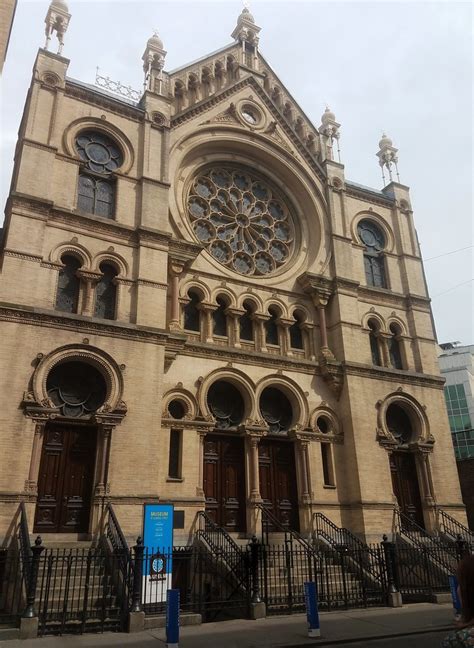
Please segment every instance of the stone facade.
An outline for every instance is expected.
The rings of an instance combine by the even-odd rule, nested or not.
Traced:
[[[412,456],[424,525],[433,530],[436,504],[465,521],[438,366],[430,306],[407,187],[391,180],[381,192],[346,181],[343,164],[334,160],[339,126],[328,110],[319,129],[310,123],[258,51],[258,29],[245,9],[234,32],[235,44],[170,74],[163,71],[164,49],[157,35],[149,41],[143,58],[147,89],[138,104],[67,77],[68,59],[43,49],[38,52],[19,134],[12,189],[7,205],[0,274],[1,372],[0,535],[7,534],[20,501],[27,501],[31,525],[37,514],[38,482],[47,431],[62,423],[80,431],[87,424],[97,436],[90,491],[92,512],[85,533],[96,533],[104,504],[111,501],[125,533],[131,538],[140,532],[143,501],[169,501],[185,513],[184,529],[175,531],[179,543],[191,539],[197,511],[205,509],[210,486],[206,442],[216,425],[216,408],[211,407],[208,392],[218,380],[239,390],[244,406],[239,422],[221,435],[238,439],[242,449],[243,521],[235,530],[246,536],[258,529],[264,458],[258,452],[263,439],[285,442],[296,474],[296,495],[290,503],[302,532],[309,533],[315,511],[371,540],[392,529],[396,504],[389,457],[399,452]],[[197,177],[219,167],[251,177],[255,193],[259,181],[270,186],[289,211],[283,230],[262,226],[252,245],[269,250],[249,262],[251,226],[241,204],[238,210],[239,227],[250,232],[234,250],[216,234],[214,249],[199,230],[190,203]],[[79,208],[78,186],[85,165],[77,150],[77,138],[86,131],[108,137],[121,152],[121,163],[113,173],[114,213],[110,219]],[[101,405],[86,418],[66,417],[52,398],[47,381],[52,369],[70,361],[96,368],[105,381],[106,394]],[[375,224],[383,239],[384,288],[368,285],[360,222]],[[77,259],[80,285],[75,313],[56,309],[58,284],[67,257]],[[94,307],[104,263],[115,268],[115,318],[99,318]],[[291,404],[291,421],[274,435],[260,396],[269,387]],[[410,433],[399,439],[386,421],[393,405],[406,414]],[[197,300],[198,328],[185,329],[186,309],[193,294]],[[240,322],[249,307],[253,339],[242,339]],[[169,475],[171,430],[178,432],[173,475]],[[216,311],[224,307],[225,331],[216,334]],[[287,242],[272,247],[264,240],[273,236]],[[393,361],[392,340],[396,337],[400,361]],[[278,337],[269,342],[270,320]],[[381,142],[381,151],[397,151],[389,144]],[[272,467],[269,483],[279,478]],[[238,201],[226,192],[224,202]],[[380,357],[374,366],[374,344]]]
[[[0,6],[0,73],[2,72],[7,53],[12,28],[17,4],[17,0],[3,0]]]

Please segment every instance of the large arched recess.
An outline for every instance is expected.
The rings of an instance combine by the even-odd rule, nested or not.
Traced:
[[[218,162],[240,164],[254,169],[274,182],[287,197],[292,206],[298,236],[293,257],[279,272],[266,277],[258,277],[261,284],[273,284],[276,275],[281,281],[290,280],[308,269],[322,275],[328,266],[330,255],[330,228],[327,212],[327,206],[320,184],[312,173],[293,156],[277,145],[273,145],[268,138],[253,132],[251,137],[239,128],[228,127],[221,129],[213,124],[198,129],[175,142],[170,153],[170,177],[173,185],[170,194],[170,211],[173,228],[179,236],[191,240],[196,240],[186,215],[185,199],[191,182],[199,168]],[[235,277],[235,273],[217,262],[207,252],[203,252],[208,263],[217,272],[229,277]]]

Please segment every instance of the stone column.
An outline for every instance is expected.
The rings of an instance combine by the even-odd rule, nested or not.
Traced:
[[[256,351],[266,352],[267,350],[266,341],[265,322],[269,320],[271,316],[260,314],[254,314],[253,318],[255,325]]]
[[[291,356],[294,355],[291,349],[290,327],[295,321],[282,318],[280,318],[276,321],[280,328],[280,346],[282,354]]]
[[[99,429],[99,443],[97,459],[98,465],[96,484],[96,494],[104,496],[107,492],[108,468],[110,453],[111,437],[113,426],[111,425],[102,425]]]
[[[180,277],[185,267],[185,263],[175,259],[170,259],[169,264],[169,273],[170,279],[169,283],[170,289],[170,312],[169,329],[177,331],[182,329],[180,318],[179,287]]]
[[[319,354],[328,358],[335,358],[329,347],[327,331],[326,312],[326,307],[328,303],[330,295],[327,291],[317,290],[312,293],[313,302],[318,311],[318,315],[320,332],[320,345]]]
[[[196,496],[200,497],[204,497],[203,481],[204,477],[203,471],[204,465],[204,443],[206,435],[209,430],[200,428],[196,430],[199,437],[199,447],[198,460],[199,464],[198,471],[198,484],[196,488]]]
[[[304,335],[306,339],[305,340],[305,354],[310,360],[314,361],[316,358],[315,352],[314,337],[314,328],[312,324],[307,323],[303,323],[301,327]]]
[[[79,313],[86,316],[93,316],[94,312],[94,297],[96,284],[100,281],[103,274],[87,270],[79,269],[77,272],[77,276],[81,279],[81,283],[83,288],[81,297],[82,307]]]
[[[212,313],[216,310],[216,306],[212,304],[206,302],[202,302],[197,306],[201,311],[203,315],[203,321],[201,333],[201,341],[207,343],[213,343],[213,326]]]
[[[377,340],[379,344],[379,347],[382,364],[385,367],[390,367],[390,358],[389,353],[388,342],[391,337],[391,335],[379,332],[378,332],[377,336]]]
[[[250,457],[250,501],[260,501],[261,497],[259,487],[259,467],[258,446],[261,436],[259,435],[252,434],[247,437]]]
[[[230,322],[229,327],[229,343],[233,345],[236,348],[241,348],[240,337],[240,317],[246,312],[242,309],[229,307],[225,309],[225,313],[228,318]]]
[[[37,485],[41,452],[45,427],[47,420],[35,422],[35,427],[33,439],[32,450],[29,469],[28,478],[25,484],[25,491],[29,493],[37,493]]]
[[[436,532],[436,522],[435,501],[433,496],[429,464],[429,452],[423,449],[418,454],[417,460],[418,459],[419,472],[422,482],[425,522],[428,532]]]
[[[312,526],[312,510],[311,505],[312,501],[311,484],[311,478],[309,454],[309,444],[312,437],[302,432],[293,431],[292,435],[296,443],[298,462],[300,470],[301,480],[301,488],[302,490],[300,498],[301,506],[301,519],[302,531],[309,532]]]

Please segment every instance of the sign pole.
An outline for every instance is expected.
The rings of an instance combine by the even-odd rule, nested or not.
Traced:
[[[180,593],[178,589],[168,589],[167,592],[166,621],[166,644],[167,648],[179,648],[179,595]]]
[[[315,582],[305,582],[304,585],[305,599],[308,627],[308,636],[312,638],[320,637],[320,626],[318,609],[317,598],[317,588]]]

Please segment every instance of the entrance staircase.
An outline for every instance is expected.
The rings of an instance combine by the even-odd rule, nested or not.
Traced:
[[[474,533],[469,529],[447,513],[441,509],[437,509],[437,518],[438,528],[441,539],[448,543],[456,545],[459,554],[467,551],[474,551]]]

